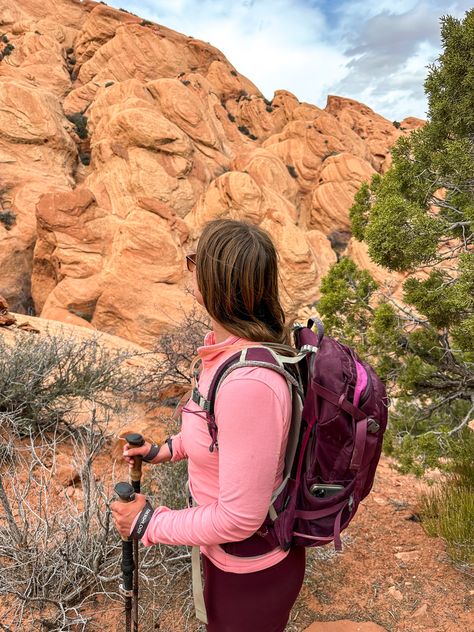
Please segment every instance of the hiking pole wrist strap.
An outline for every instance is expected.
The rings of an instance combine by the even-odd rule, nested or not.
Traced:
[[[148,500],[140,513],[140,514],[130,535],[130,538],[136,540],[141,540],[154,514],[154,510]]]
[[[143,462],[150,463],[155,459],[159,452],[161,446],[157,444],[153,444],[150,449],[148,453],[144,456],[142,458]]]

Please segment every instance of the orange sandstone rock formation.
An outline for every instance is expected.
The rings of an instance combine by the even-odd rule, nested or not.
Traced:
[[[210,45],[91,0],[0,0],[2,30],[14,48],[0,60],[0,160],[2,171],[0,206],[8,221],[0,224],[0,290],[15,311],[27,311],[32,305],[40,316],[107,331],[149,347],[192,304],[182,256],[194,248],[204,222],[217,217],[248,219],[271,232],[281,256],[282,300],[292,316],[317,299],[319,281],[336,257],[350,238],[348,212],[360,183],[388,167],[391,147],[399,135],[423,123],[414,118],[406,119],[399,128],[354,100],[331,96],[325,109],[301,102],[288,91],[277,91],[270,103],[252,82],[238,73],[218,50]]]

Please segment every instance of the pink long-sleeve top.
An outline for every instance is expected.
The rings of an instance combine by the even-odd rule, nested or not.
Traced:
[[[221,570],[238,573],[249,573],[267,568],[282,560],[288,554],[279,548],[264,555],[247,558],[229,555],[218,544],[243,540],[258,530],[267,515],[272,493],[282,481],[286,446],[291,416],[291,397],[285,377],[270,369],[255,367],[247,367],[234,370],[223,382],[217,394],[215,404],[215,416],[218,429],[218,449],[210,453],[209,448],[211,440],[205,418],[200,407],[191,400],[186,405],[182,417],[181,432],[173,437],[173,462],[187,458],[190,491],[198,506],[175,511],[161,505],[156,509],[142,540],[145,545],[158,543],[182,545],[198,545],[203,553]],[[233,336],[220,343],[215,343],[214,332],[209,332],[198,352],[202,362],[202,369],[199,379],[199,391],[206,397],[213,376],[219,365],[245,343],[243,339]]]

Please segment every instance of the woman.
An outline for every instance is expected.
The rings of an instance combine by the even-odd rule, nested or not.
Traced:
[[[243,541],[253,535],[265,520],[273,493],[282,480],[286,444],[291,417],[290,393],[285,378],[270,369],[259,367],[236,368],[223,382],[215,400],[215,416],[218,429],[218,450],[209,451],[210,437],[203,410],[191,399],[183,410],[181,432],[157,448],[147,443],[139,449],[125,446],[124,457],[130,465],[137,454],[155,464],[187,458],[190,491],[196,506],[181,511],[159,506],[153,514],[141,541],[146,545],[158,543],[200,546],[204,572],[204,595],[208,619],[207,632],[282,632],[285,627],[304,578],[305,558],[304,549],[298,547],[285,551],[278,547],[266,553],[251,557],[229,554],[221,544]],[[223,362],[238,349],[256,342],[288,343],[288,334],[278,293],[277,255],[269,234],[254,225],[230,220],[215,220],[206,225],[198,244],[196,255],[187,255],[188,268],[193,274],[193,283],[196,299],[210,314],[213,330],[206,335],[203,346],[197,351],[203,363],[198,386],[201,394],[206,395],[214,373]],[[117,529],[123,537],[130,534],[144,508],[145,498],[138,494],[136,500],[128,504],[114,503],[112,508]]]

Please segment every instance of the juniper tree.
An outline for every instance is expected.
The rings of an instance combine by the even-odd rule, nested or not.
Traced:
[[[410,135],[400,137],[392,151],[393,165],[384,176],[377,174],[357,192],[350,213],[354,237],[367,244],[371,260],[389,270],[407,273],[403,303],[398,304],[382,296],[367,271],[359,271],[351,261],[343,259],[334,266],[322,285],[322,298],[318,307],[329,326],[371,358],[388,381],[392,396],[392,447],[408,468],[431,465],[452,449],[453,441],[463,436],[464,429],[474,416],[474,75],[474,12],[471,8],[462,21],[449,16],[441,17],[442,54],[429,68],[425,86],[429,107],[427,124]]]

